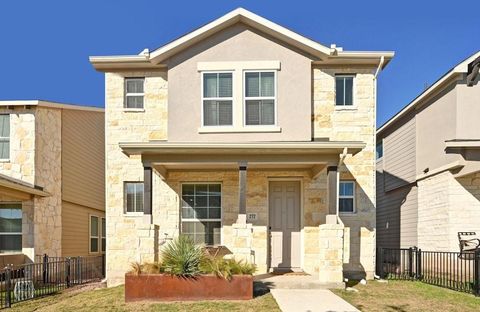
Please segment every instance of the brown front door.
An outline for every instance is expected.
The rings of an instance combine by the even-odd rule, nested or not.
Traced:
[[[300,268],[300,182],[296,181],[276,181],[269,184],[269,219],[270,241],[270,267],[274,269],[279,268],[285,269],[292,268]]]

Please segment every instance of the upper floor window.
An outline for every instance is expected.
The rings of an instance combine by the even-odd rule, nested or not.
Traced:
[[[143,213],[144,209],[143,203],[144,201],[144,182],[125,182],[125,209],[126,213],[139,213],[137,212]]]
[[[232,72],[219,72],[215,73],[209,72],[203,72],[203,89],[202,93],[203,115],[203,126],[231,126],[233,121],[232,112],[233,97],[232,84]]]
[[[0,253],[15,252],[22,252],[22,205],[18,203],[11,203],[9,204],[0,204]]]
[[[344,213],[351,213],[355,212],[355,182],[353,181],[340,181],[339,186],[339,212]]]
[[[275,120],[276,90],[275,75],[275,71],[264,71],[260,72],[245,72],[245,125],[275,125]]]
[[[0,115],[0,160],[8,160],[10,157],[10,115],[6,114],[2,115]]]
[[[335,78],[336,102],[334,103],[338,106],[353,106],[354,102],[353,92],[354,86],[354,75],[337,75]]]
[[[125,78],[125,108],[134,109],[144,109],[144,78]]]
[[[383,141],[379,141],[381,142],[377,142],[376,147],[376,158],[377,160],[383,157]]]

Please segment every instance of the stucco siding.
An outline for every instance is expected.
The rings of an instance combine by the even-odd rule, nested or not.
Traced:
[[[63,109],[62,114],[62,195],[63,200],[89,207],[104,210],[105,202],[105,165],[104,124],[104,114],[100,112],[94,112]]]
[[[168,141],[222,141],[226,142],[255,141],[311,141],[311,59],[286,45],[242,24],[236,24],[175,55],[169,60],[168,79],[169,83],[168,104],[169,115],[168,122]],[[245,62],[247,61],[280,61],[280,69],[277,73],[277,107],[278,125],[282,131],[271,133],[199,133],[198,129],[202,126],[201,121],[201,73],[197,68],[198,62]],[[242,83],[243,75],[233,77],[233,85],[234,99],[237,93],[242,93],[239,97],[240,101],[233,101],[233,119],[238,119],[243,128],[247,129],[242,118],[243,105],[243,92]],[[247,68],[253,70],[256,68]]]

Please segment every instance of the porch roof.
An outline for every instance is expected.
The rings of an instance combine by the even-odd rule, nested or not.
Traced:
[[[26,183],[17,179],[16,179],[0,174],[0,189],[1,187],[14,191],[18,191],[24,193],[43,197],[50,196],[50,194],[44,191],[41,187]]]
[[[301,155],[324,154],[341,154],[346,148],[349,154],[355,154],[362,150],[366,145],[364,142],[352,141],[323,141],[301,142],[245,142],[239,143],[229,142],[225,143],[215,142],[179,142],[157,141],[151,141],[147,142],[131,142],[119,143],[119,146],[126,155],[143,155],[166,154],[193,154],[222,155],[241,154],[284,155]]]

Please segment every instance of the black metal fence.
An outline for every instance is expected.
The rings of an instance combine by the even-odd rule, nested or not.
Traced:
[[[470,252],[447,252],[423,251],[415,247],[405,249],[377,248],[377,258],[376,273],[382,278],[386,279],[409,280],[418,280],[430,284],[458,291],[470,293],[480,296],[480,249]]]
[[[76,285],[86,284],[90,282],[99,281],[105,277],[105,256],[73,257],[59,258],[61,257],[50,257],[44,255],[42,256],[36,256],[34,263],[18,265],[9,265],[0,271],[0,308],[9,308],[12,304],[56,293],[61,290]]]

